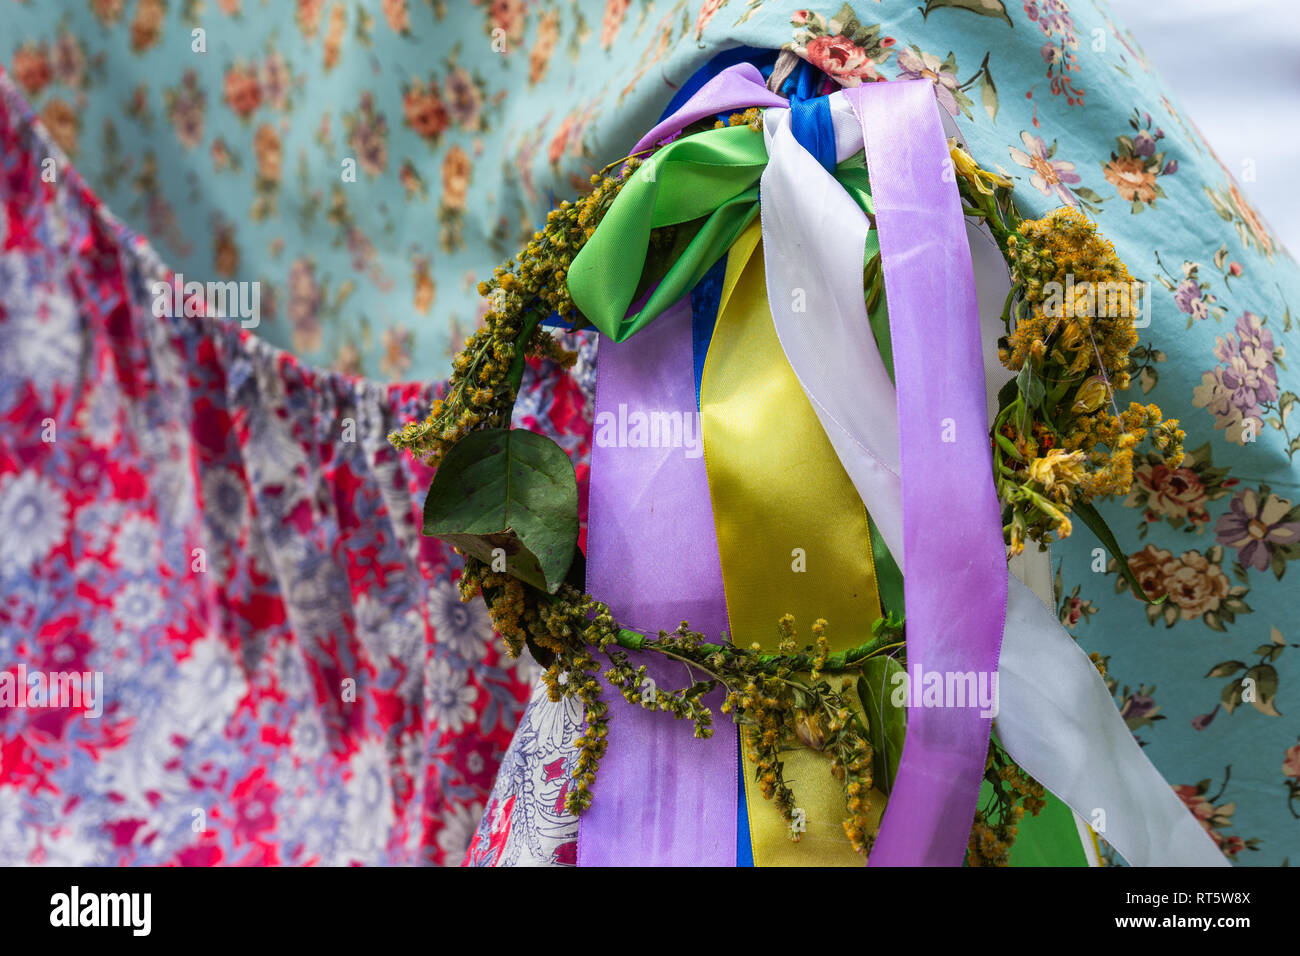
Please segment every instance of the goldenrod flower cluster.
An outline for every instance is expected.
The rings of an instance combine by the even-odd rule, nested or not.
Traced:
[[[718,119],[712,128],[717,129],[742,125],[747,125],[753,130],[757,132],[762,130],[762,109],[758,107],[751,107],[742,112],[732,113],[725,122]]]
[[[990,784],[993,795],[989,804],[976,812],[968,843],[967,864],[971,866],[1008,866],[1011,849],[1018,834],[1018,827],[1026,813],[1036,817],[1046,805],[1044,788],[1030,777],[1012,761],[996,740],[991,740],[985,767],[985,780]]]
[[[1022,222],[1007,242],[1008,261],[1026,306],[1000,355],[1006,367],[1018,371],[1032,354],[1049,355],[1073,377],[1094,369],[1112,380],[1128,368],[1129,353],[1139,343],[1132,316],[1138,303],[1132,301],[1133,277],[1119,259],[1112,243],[1097,232],[1096,225],[1077,209],[1062,207],[1039,219]],[[1107,289],[1114,289],[1114,308],[1109,308]]]
[[[443,393],[423,420],[409,422],[388,436],[390,443],[436,466],[448,449],[473,429],[508,426],[519,383],[519,353],[551,359],[568,368],[576,359],[576,353],[565,350],[538,322],[554,313],[577,328],[583,326],[568,291],[567,276],[571,263],[601,221],[623,185],[644,162],[644,155],[617,161],[589,178],[593,191],[573,202],[565,201],[548,213],[545,224],[513,259],[496,268],[493,277],[479,284],[478,293],[489,301],[482,328],[471,335],[453,361],[453,371]],[[761,129],[762,111],[753,107],[716,124]],[[651,250],[660,252],[671,245],[676,229],[670,226],[652,231]]]
[[[565,201],[549,212],[545,224],[513,260],[497,268],[492,278],[479,284],[478,292],[489,301],[482,328],[473,333],[453,360],[452,374],[443,393],[424,420],[411,422],[389,436],[389,442],[424,459],[436,467],[446,450],[474,429],[508,426],[519,383],[519,353],[552,359],[568,367],[577,355],[563,349],[538,323],[553,312],[568,320],[576,314],[567,287],[567,268],[590,236],[629,174],[639,166],[639,160],[629,160],[620,176],[592,176],[593,191],[576,202]]]
[[[1028,539],[1044,542],[1070,536],[1070,508],[1099,496],[1123,495],[1131,491],[1135,448],[1148,438],[1172,468],[1181,463],[1183,433],[1176,420],[1164,421],[1158,406],[1133,403],[1121,413],[1114,396],[1130,386],[1129,355],[1139,342],[1133,319],[1139,310],[1138,287],[1112,245],[1080,211],[1063,207],[1040,219],[1021,222],[1005,236],[1005,248],[1012,271],[1014,309],[1009,309],[1010,330],[999,351],[1002,362],[1028,384],[1000,410],[993,432],[998,497],[1012,511],[1004,529],[1012,552],[1019,553]]]

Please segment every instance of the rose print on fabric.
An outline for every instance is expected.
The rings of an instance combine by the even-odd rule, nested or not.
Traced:
[[[1145,548],[1129,556],[1129,563],[1144,592],[1143,600],[1156,601],[1165,596],[1163,602],[1144,604],[1148,621],[1151,625],[1162,618],[1168,628],[1182,621],[1201,620],[1207,627],[1221,631],[1240,614],[1250,613],[1251,609],[1244,600],[1250,589],[1244,584],[1234,585],[1221,567],[1225,549],[1217,544],[1203,552],[1190,550],[1176,556],[1170,551],[1148,544]],[[1116,594],[1132,590],[1123,577],[1117,575]],[[1115,560],[1111,559],[1107,571],[1117,572]]]
[[[441,170],[442,195],[438,215],[440,225],[439,244],[446,251],[454,251],[464,244],[462,233],[463,222],[471,180],[473,165],[467,153],[457,145],[446,151]]]
[[[203,140],[206,114],[206,92],[199,86],[197,72],[191,69],[185,71],[178,86],[164,91],[164,101],[168,117],[175,131],[177,139],[184,148],[191,149],[199,145]]]
[[[1062,582],[1061,566],[1058,562],[1055,578],[1055,593],[1061,595],[1058,605],[1058,618],[1065,627],[1072,629],[1082,621],[1086,623],[1092,615],[1096,614],[1098,609],[1091,600],[1081,597],[1081,586],[1077,584],[1069,594],[1065,594]]]
[[[1156,686],[1143,684],[1134,689],[1126,685],[1121,688],[1118,681],[1109,674],[1110,656],[1101,657],[1106,686],[1116,698],[1117,705],[1127,726],[1140,746],[1147,746],[1149,742],[1137,734],[1141,729],[1154,727],[1156,722],[1168,719],[1165,715],[1160,713],[1161,707],[1155,700]]]
[[[374,97],[370,91],[362,91],[356,111],[343,113],[342,120],[345,133],[345,141],[350,151],[350,158],[355,158],[359,169],[368,177],[375,177],[385,172],[388,165],[388,128],[386,116],[376,109]]]
[[[446,105],[443,100],[440,86],[436,78],[430,76],[427,81],[416,78],[404,85],[402,94],[403,114],[405,124],[419,136],[431,144],[436,145],[450,122]]]
[[[849,87],[886,79],[878,69],[889,57],[895,42],[893,37],[880,37],[880,25],[866,26],[860,22],[852,8],[846,3],[835,16],[829,19],[818,13],[806,10],[796,11],[790,21],[796,28],[792,42],[785,47],[821,70],[842,86]]]
[[[1015,163],[1031,171],[1030,183],[1043,195],[1073,207],[1082,206],[1096,213],[1104,199],[1092,190],[1078,185],[1082,180],[1073,162],[1056,158],[1058,144],[1055,140],[1049,147],[1043,138],[1028,131],[1022,131],[1020,138],[1025,148],[1009,147],[1010,156]]]
[[[1271,260],[1278,245],[1271,232],[1254,208],[1244,197],[1235,183],[1230,182],[1222,186],[1214,188],[1207,186],[1203,187],[1216,214],[1223,220],[1232,224],[1242,244],[1257,249]]]
[[[951,50],[944,60],[913,45],[898,50],[897,65],[899,70],[897,78],[901,80],[927,80],[933,84],[938,102],[950,115],[971,117],[973,102],[965,91],[977,82],[980,84],[982,103],[991,120],[995,120],[998,108],[997,92],[989,70],[989,55],[986,54],[978,72],[963,83],[958,80],[956,59]]]
[[[1179,467],[1170,467],[1159,452],[1140,453],[1135,464],[1133,490],[1123,504],[1143,510],[1143,520],[1139,527],[1139,537],[1145,537],[1151,525],[1162,522],[1190,533],[1202,533],[1211,521],[1207,505],[1226,496],[1239,481],[1229,477],[1230,469],[1213,467],[1211,445],[1207,443],[1186,453]]]
[[[1077,84],[1076,74],[1081,70],[1076,57],[1079,41],[1069,6],[1064,0],[1024,0],[1024,10],[1029,19],[1036,23],[1046,40],[1039,51],[1047,68],[1046,73],[1052,95],[1064,95],[1069,106],[1083,105],[1085,90]]]
[[[1200,279],[1201,264],[1188,260],[1183,261],[1180,275],[1173,274],[1165,265],[1158,251],[1153,254],[1162,273],[1155,276],[1156,280],[1173,294],[1175,303],[1179,311],[1187,315],[1187,329],[1195,323],[1211,317],[1220,322],[1228,310],[1219,304],[1217,298],[1210,290],[1210,283]]]
[[[1300,506],[1293,506],[1290,500],[1274,494],[1267,485],[1261,485],[1258,490],[1243,489],[1232,499],[1230,509],[1219,518],[1215,528],[1216,538],[1220,544],[1236,551],[1236,561],[1241,568],[1262,571],[1271,570],[1280,581],[1286,571],[1286,561],[1300,558]]]
[[[1202,825],[1220,849],[1229,859],[1233,859],[1244,850],[1257,850],[1259,843],[1257,838],[1244,839],[1239,836],[1226,834],[1221,832],[1232,825],[1232,818],[1237,808],[1235,802],[1220,803],[1227,790],[1231,774],[1231,765],[1225,769],[1223,783],[1213,796],[1208,795],[1213,783],[1210,778],[1206,778],[1193,785],[1174,785],[1174,791]]]

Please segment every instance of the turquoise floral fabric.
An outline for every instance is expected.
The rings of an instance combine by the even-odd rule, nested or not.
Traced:
[[[1066,203],[1093,216],[1152,296],[1130,399],[1153,402],[1183,423],[1190,455],[1177,469],[1156,457],[1137,461],[1134,494],[1103,508],[1145,589],[1170,595],[1161,606],[1139,602],[1083,530],[1055,548],[1060,618],[1087,650],[1105,658],[1118,707],[1158,768],[1234,863],[1277,865],[1300,858],[1300,628],[1295,624],[1300,558],[1300,382],[1288,359],[1297,335],[1300,269],[1105,5],[1088,0],[865,0],[800,8],[754,0],[464,0],[296,0],[93,0],[54,5],[31,0],[0,7],[0,57],[93,188],[187,277],[259,280],[264,284],[261,335],[310,363],[386,379],[441,380],[450,355],[484,312],[475,283],[530,235],[551,205],[583,188],[592,173],[625,153],[697,68],[727,47],[789,48],[845,84],[927,78],[979,161],[1013,178],[1021,211],[1034,215]]]

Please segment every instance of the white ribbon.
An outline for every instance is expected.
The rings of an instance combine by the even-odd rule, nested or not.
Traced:
[[[868,323],[861,276],[869,221],[845,191],[792,136],[788,109],[768,108],[763,116],[769,162],[761,180],[761,216],[769,304],[783,349],[845,469],[900,566],[903,559],[897,416],[894,390]],[[1000,711],[995,721],[999,739],[1016,762],[1084,819],[1097,824],[1104,837],[1131,865],[1228,866],[1227,860],[1135,742],[1092,662],[1060,624],[1055,613],[1009,573],[1007,616],[999,668]],[[988,336],[995,338],[1007,279],[1001,256],[974,227],[972,249],[988,356]],[[830,96],[838,161],[862,148],[862,131],[841,93]],[[988,368],[990,394],[1000,385]]]

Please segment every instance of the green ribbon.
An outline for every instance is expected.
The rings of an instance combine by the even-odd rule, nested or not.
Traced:
[[[763,134],[746,125],[709,130],[678,139],[653,155],[627,179],[597,228],[570,265],[567,285],[576,307],[601,333],[621,343],[693,289],[711,266],[721,258],[758,213],[759,181],[768,160]],[[858,153],[836,166],[835,177],[865,213],[874,214],[863,153]],[[677,244],[662,275],[646,274],[651,231],[665,226],[680,226]],[[627,314],[638,293],[657,280],[658,284],[637,312]],[[879,253],[874,231],[868,235],[867,260]]]

